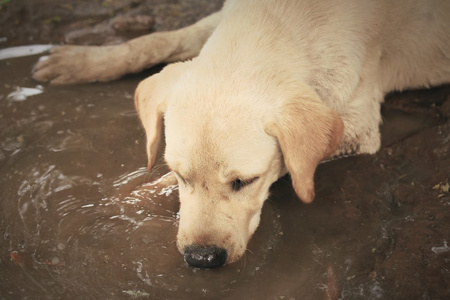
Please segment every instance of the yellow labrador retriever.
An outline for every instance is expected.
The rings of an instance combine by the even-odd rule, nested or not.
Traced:
[[[149,169],[154,165],[165,124],[166,147],[165,158],[179,184],[180,202],[180,219],[177,245],[190,265],[200,267],[215,267],[238,260],[243,254],[250,238],[258,226],[262,207],[272,183],[289,171],[293,186],[299,198],[308,203],[314,199],[314,173],[318,163],[331,156],[352,153],[374,153],[380,148],[380,104],[387,91],[418,87],[426,87],[450,82],[450,0],[358,0],[336,1],[314,0],[228,0],[220,12],[211,15],[188,27],[175,31],[150,34],[116,46],[90,47],[67,46],[56,48],[48,59],[37,63],[34,77],[54,84],[109,80],[131,72],[136,72],[162,62],[177,62],[139,84],[135,97],[136,107],[146,132]]]

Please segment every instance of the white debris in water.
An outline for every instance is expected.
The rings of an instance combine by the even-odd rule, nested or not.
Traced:
[[[57,244],[57,249],[60,250],[64,250],[65,248],[65,244],[60,242],[60,243]]]
[[[52,264],[56,265],[60,263],[59,258],[55,257],[53,258],[52,259]]]
[[[0,60],[33,55],[39,54],[47,51],[54,47],[53,45],[25,45],[27,46],[22,46],[6,48],[0,50]]]
[[[88,204],[81,206],[81,208],[85,208],[94,207],[94,204]]]
[[[450,251],[450,247],[448,247],[447,241],[444,240],[444,245],[442,246],[436,247],[432,247],[431,249],[434,253],[438,254],[443,253]]]
[[[16,91],[13,92],[8,95],[7,98],[14,101],[23,101],[27,99],[28,97],[36,95],[43,93],[44,89],[42,85],[38,85],[34,88],[22,87],[17,87]]]

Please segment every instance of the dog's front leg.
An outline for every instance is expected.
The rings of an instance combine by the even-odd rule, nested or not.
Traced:
[[[135,73],[160,63],[184,60],[197,56],[206,41],[214,30],[221,18],[222,13],[218,12],[207,17],[190,26],[175,31],[163,32],[158,32],[143,36],[118,45],[100,46],[78,46],[70,45],[55,47],[49,56],[38,61],[33,70],[33,78],[39,81],[49,82],[53,84],[69,84],[100,81],[109,81],[130,73]]]
[[[356,90],[354,99],[340,112],[338,112],[344,123],[344,134],[340,144],[333,156],[337,157],[356,154],[372,154],[378,151],[381,145],[381,140],[379,127],[381,123],[381,114],[380,109],[383,98],[383,94],[376,88],[372,88],[365,86]]]

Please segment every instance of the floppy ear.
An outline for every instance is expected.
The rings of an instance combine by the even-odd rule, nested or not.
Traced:
[[[284,161],[287,168],[291,175],[293,186],[300,199],[306,203],[311,203],[315,195],[314,186],[314,176],[315,170],[320,161],[330,156],[337,148],[341,140],[343,132],[343,122],[336,112],[323,104],[320,100],[318,96],[311,88],[304,86],[298,95],[284,101],[279,108],[271,122],[267,124],[266,131],[271,135],[277,138],[284,157]]]
[[[177,78],[180,73],[178,66],[182,63],[177,63],[168,66],[159,73],[149,77],[146,79],[140,82],[135,92],[135,106],[145,131],[147,139],[146,147],[148,159],[148,169],[150,170],[153,166],[156,160],[163,133],[163,116],[165,112],[168,99],[171,89],[171,85]]]

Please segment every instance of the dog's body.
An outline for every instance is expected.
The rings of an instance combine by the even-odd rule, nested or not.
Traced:
[[[271,184],[286,173],[290,172],[297,195],[306,203],[314,199],[314,172],[318,163],[327,157],[351,153],[375,153],[380,147],[379,125],[381,121],[380,104],[388,91],[450,83],[450,2],[443,0],[390,1],[382,0],[317,1],[230,0],[226,2],[222,10],[188,27],[173,32],[157,33],[132,40],[123,45],[103,47],[63,47],[55,50],[48,60],[38,63],[34,78],[61,83],[114,79],[126,73],[138,71],[157,63],[193,60],[169,65],[161,73],[142,81],[136,92],[136,106],[147,134],[149,167],[154,164],[164,121],[166,137],[166,161],[177,177],[180,187],[180,222],[177,246],[191,265],[212,267],[235,261],[241,257],[251,236],[258,226],[261,209]],[[81,70],[65,71],[79,65]]]

